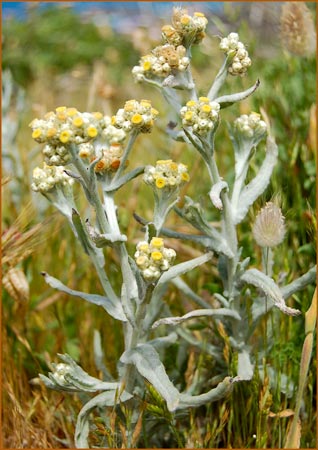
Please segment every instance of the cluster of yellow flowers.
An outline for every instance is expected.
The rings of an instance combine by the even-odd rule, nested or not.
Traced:
[[[195,44],[201,42],[205,35],[205,31],[208,21],[204,14],[200,12],[195,12],[193,16],[189,15],[187,10],[182,8],[174,8],[172,19],[172,25],[164,25],[162,28],[162,35],[164,40],[169,43],[175,46],[182,45],[186,45],[190,42]]]
[[[69,144],[74,143],[79,145],[90,141],[96,138],[106,126],[105,119],[101,112],[87,113],[88,112],[81,113],[75,108],[69,108],[63,106],[56,108],[55,112],[52,111],[46,114],[43,119],[34,119],[30,124],[33,139],[40,143],[46,143],[43,152],[46,163],[52,166],[54,165],[58,166],[67,164],[70,159],[70,156],[67,147]]]
[[[57,185],[64,186],[71,186],[74,181],[71,177],[66,174],[64,170],[64,167],[50,166],[44,163],[43,168],[37,167],[33,170],[33,182],[31,185],[32,190],[36,192],[46,193],[53,190]]]
[[[123,153],[123,148],[121,144],[117,143],[112,143],[109,148],[103,152],[103,156],[101,160],[99,160],[95,166],[95,172],[100,173],[102,173],[109,170],[111,171],[115,171],[119,168],[121,161],[121,160]]]
[[[137,249],[134,256],[137,265],[142,274],[143,278],[149,282],[153,282],[157,280],[160,276],[162,272],[168,270],[171,266],[176,256],[176,253],[173,249],[164,247],[164,240],[158,237],[154,237],[150,242],[142,241],[137,244]]]
[[[165,78],[171,75],[175,75],[179,72],[184,72],[188,67],[190,63],[190,59],[186,54],[186,50],[191,44],[200,42],[206,34],[204,32],[208,21],[202,12],[195,12],[193,16],[189,15],[186,9],[178,8],[174,8],[172,20],[172,25],[164,25],[162,28],[162,36],[165,44],[157,47],[150,53],[144,56],[140,59],[139,64],[132,69],[132,73],[136,81],[142,81],[148,78]]]
[[[137,130],[141,132],[146,133],[150,132],[154,124],[154,121],[158,115],[158,111],[152,107],[150,100],[142,100],[139,102],[133,99],[126,102],[124,108],[119,109],[116,115],[112,116],[111,120],[111,124],[115,127],[120,128],[127,132],[134,130]]]
[[[228,72],[232,75],[238,75],[243,76],[246,72],[248,68],[251,64],[251,60],[245,47],[243,43],[239,41],[239,35],[232,32],[226,37],[221,40],[219,45],[220,49],[228,55],[233,57],[233,60],[228,68]]]
[[[138,66],[133,66],[132,73],[136,81],[142,81],[145,76],[149,78],[158,77],[165,78],[169,75],[179,71],[181,72],[186,70],[190,62],[189,58],[185,56],[186,50],[184,46],[180,45],[176,47],[170,44],[165,44],[165,45],[156,47],[151,53],[144,56],[140,59]]]
[[[249,139],[261,136],[267,131],[267,126],[265,122],[261,119],[261,115],[255,112],[253,112],[249,115],[244,114],[237,118],[234,122],[234,129],[243,135],[244,137]]]
[[[181,184],[187,182],[190,178],[188,172],[187,166],[181,163],[176,163],[169,159],[170,160],[159,160],[156,162],[156,166],[146,166],[144,173],[144,181],[148,184],[156,188],[161,189],[174,189],[178,188]]]
[[[208,97],[200,97],[199,101],[191,100],[187,102],[185,106],[181,108],[180,112],[182,119],[182,124],[187,127],[191,127],[194,133],[202,136],[206,136],[213,128],[218,120],[220,107],[219,103],[214,101],[210,101]]]

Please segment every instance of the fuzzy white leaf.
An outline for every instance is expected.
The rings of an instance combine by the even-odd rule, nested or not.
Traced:
[[[212,186],[212,187],[209,194],[211,200],[213,204],[217,209],[221,210],[223,209],[223,205],[220,197],[221,191],[224,189],[228,189],[228,185],[225,181],[221,180]]]
[[[274,305],[287,315],[295,316],[301,314],[301,311],[288,307],[285,303],[283,295],[280,289],[273,279],[256,269],[249,269],[241,276],[241,280],[258,288],[274,302]]]
[[[42,274],[44,277],[47,284],[54,288],[73,296],[79,297],[89,302],[102,307],[106,310],[107,313],[116,319],[125,322],[127,321],[127,319],[122,308],[120,301],[118,299],[118,303],[115,303],[113,300],[103,296],[95,294],[89,294],[71,289],[66,286],[60,281],[44,272]]]
[[[237,224],[243,220],[247,213],[249,208],[260,195],[264,192],[268,185],[270,180],[271,175],[277,160],[278,154],[278,149],[276,144],[274,140],[271,136],[268,136],[266,146],[266,154],[265,158],[257,175],[248,185],[244,187],[240,195],[238,203],[238,208],[233,214],[234,223]]]
[[[182,409],[192,407],[196,407],[216,401],[220,400],[226,396],[232,391],[233,385],[236,381],[239,381],[238,377],[236,378],[226,377],[222,382],[217,385],[217,387],[212,389],[206,393],[200,395],[192,396],[188,394],[180,394],[180,401],[178,409]]]
[[[201,309],[192,311],[180,317],[168,317],[157,320],[153,325],[152,328],[156,328],[163,324],[175,326],[183,322],[195,318],[200,317],[217,316],[215,317],[225,316],[234,318],[240,320],[241,318],[236,311],[225,308],[221,308],[217,309]]]
[[[174,411],[178,407],[179,399],[179,392],[170,380],[168,376],[156,350],[150,344],[142,344],[133,349],[124,352],[120,359],[121,362],[125,364],[134,364],[139,373],[153,385],[153,386],[166,401],[169,411]]]
[[[213,252],[209,252],[205,254],[191,260],[173,266],[167,271],[162,274],[158,281],[157,286],[167,283],[173,279],[187,272],[208,261],[212,258]]]

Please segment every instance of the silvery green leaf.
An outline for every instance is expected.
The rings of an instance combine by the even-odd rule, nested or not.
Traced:
[[[127,401],[132,398],[132,395],[124,391],[120,395],[115,391],[107,391],[109,392],[104,392],[96,396],[84,405],[79,414],[77,420],[75,432],[75,444],[76,448],[89,448],[88,440],[89,430],[89,415],[93,409],[97,408],[104,408],[108,406],[113,406],[118,403]]]
[[[277,146],[274,140],[271,136],[268,136],[266,144],[266,155],[264,160],[261,166],[259,171],[253,180],[247,185],[243,189],[240,195],[238,203],[238,209],[233,212],[233,217],[235,225],[236,224],[240,223],[244,218],[247,213],[249,208],[254,202],[264,191],[268,185],[270,180],[271,175],[277,160],[278,155],[278,151]]]
[[[238,352],[238,377],[242,380],[251,380],[253,376],[254,370],[254,368],[250,360],[250,356],[247,350],[245,349],[244,349]]]
[[[244,91],[238,93],[227,95],[222,96],[215,99],[214,101],[220,104],[221,109],[232,105],[233,103],[238,102],[243,100],[249,96],[258,88],[260,84],[260,80],[257,80],[255,84],[250,88]]]
[[[121,295],[121,302],[124,313],[128,320],[130,324],[134,327],[136,327],[134,312],[131,301],[128,295],[125,283],[122,284]]]
[[[170,317],[162,318],[158,320],[153,324],[152,328],[156,328],[163,324],[175,326],[188,320],[199,317],[214,317],[212,316],[219,317],[221,316],[226,317],[231,317],[237,320],[241,320],[240,315],[235,311],[230,309],[224,308],[220,308],[218,309],[205,309],[195,310],[188,313],[182,316]]]
[[[213,205],[218,209],[221,210],[223,209],[223,205],[220,196],[222,190],[224,189],[228,190],[228,183],[222,180],[213,185],[209,193],[209,195]]]
[[[124,352],[120,359],[121,362],[125,364],[134,364],[139,373],[153,385],[153,386],[164,399],[166,401],[169,411],[174,411],[178,407],[179,399],[179,392],[170,380],[168,376],[156,350],[150,344],[141,344],[135,348]]]
[[[210,101],[215,101],[214,100],[225,81],[227,77],[228,71],[229,59],[234,59],[232,58],[227,57],[224,62],[215,79],[211,87],[207,96],[208,97]]]
[[[301,311],[288,307],[285,303],[284,298],[280,289],[274,281],[274,280],[263,273],[256,269],[249,269],[242,275],[240,279],[245,282],[253,285],[260,289],[261,291],[273,301],[275,306],[283,312],[288,315],[292,315],[293,316],[301,314]]]
[[[147,287],[147,286],[134,259],[129,256],[128,259],[129,263],[136,281],[138,290],[138,302],[139,302],[144,299]]]
[[[281,288],[282,295],[285,300],[298,291],[304,289],[307,285],[315,283],[317,266],[315,266],[310,269],[305,274],[291,282],[291,283]]]
[[[104,187],[105,192],[112,192],[116,191],[131,180],[135,178],[139,175],[144,172],[144,166],[140,166],[127,173],[115,181]]]
[[[212,259],[213,253],[209,252],[198,257],[193,259],[176,265],[172,267],[162,274],[158,281],[157,286],[167,283],[177,277],[195,268],[200,265],[201,265]]]
[[[97,371],[98,370],[102,372],[104,379],[109,380],[113,380],[113,378],[107,369],[104,363],[105,355],[102,347],[101,336],[99,331],[95,329],[94,332],[94,360]]]
[[[192,396],[187,394],[180,394],[180,401],[177,409],[182,409],[192,407],[196,407],[216,401],[220,400],[229,394],[233,388],[233,384],[239,379],[234,379],[230,377],[226,377],[222,382],[217,385],[217,387],[212,389],[206,393],[199,395]]]
[[[163,349],[173,344],[177,341],[178,337],[178,336],[174,331],[166,336],[156,338],[149,341],[148,340],[148,344],[152,346],[157,350]]]
[[[106,310],[107,313],[116,319],[121,321],[126,322],[127,320],[120,302],[116,302],[112,299],[100,295],[94,294],[89,294],[71,289],[66,286],[60,281],[44,272],[42,272],[43,277],[44,276],[46,283],[50,285],[51,287],[59,290],[73,296],[79,297],[89,302],[102,307]]]

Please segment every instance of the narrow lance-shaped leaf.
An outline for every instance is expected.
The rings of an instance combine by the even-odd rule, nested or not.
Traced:
[[[157,320],[153,325],[152,328],[156,328],[163,324],[170,325],[174,326],[184,322],[191,319],[201,317],[214,317],[212,316],[219,317],[221,316],[226,317],[231,317],[237,320],[241,319],[240,315],[235,311],[230,309],[224,308],[220,308],[218,309],[201,309],[192,311],[180,317],[168,317]]]
[[[88,294],[80,291],[74,290],[66,286],[60,281],[44,272],[42,272],[42,276],[43,275],[47,284],[54,288],[73,296],[79,297],[89,302],[102,307],[106,310],[107,313],[116,319],[125,322],[127,321],[127,319],[122,308],[120,301],[118,299],[118,303],[116,303],[112,300],[106,297],[95,294]]]
[[[214,101],[220,104],[221,109],[232,105],[233,103],[238,102],[243,100],[249,96],[258,88],[260,84],[260,80],[257,80],[255,84],[250,88],[244,91],[238,93],[226,95],[216,98]]]
[[[222,382],[217,385],[217,387],[212,389],[206,393],[199,395],[192,396],[188,394],[180,394],[180,400],[179,405],[177,409],[182,409],[192,407],[196,407],[216,401],[220,400],[226,396],[231,392],[233,388],[233,384],[240,380],[237,378],[226,377]]]
[[[93,409],[97,407],[102,408],[115,405],[115,404],[120,402],[124,402],[132,398],[132,395],[124,391],[119,396],[117,391],[108,391],[100,394],[96,396],[84,405],[79,414],[77,420],[75,432],[75,442],[76,448],[89,448],[88,438],[89,432],[89,415]]]
[[[240,195],[238,203],[238,208],[233,215],[235,224],[240,223],[244,218],[247,213],[249,208],[254,202],[265,190],[269,183],[272,172],[277,160],[278,152],[277,146],[274,140],[271,136],[268,136],[266,146],[266,155],[261,167],[257,175],[248,185],[244,187]]]
[[[131,350],[124,352],[120,359],[121,362],[125,364],[134,364],[139,373],[153,385],[153,386],[166,401],[169,411],[173,411],[177,408],[179,401],[179,392],[170,380],[160,359],[158,354],[152,346],[148,344],[142,344]]]
[[[141,166],[136,168],[129,172],[110,184],[104,187],[105,192],[112,192],[117,190],[123,186],[125,184],[139,175],[144,172],[144,166]]]
[[[164,272],[159,279],[157,286],[162,285],[160,284],[166,283],[179,276],[187,272],[208,261],[212,258],[213,254],[211,251],[205,254],[193,259],[176,265],[171,267],[168,271]]]
[[[262,290],[262,292],[270,298],[274,303],[274,305],[287,315],[291,315],[293,316],[301,314],[301,311],[288,307],[285,303],[282,293],[280,289],[274,281],[274,280],[263,273],[256,269],[249,269],[241,276],[241,280],[249,284],[251,284]]]

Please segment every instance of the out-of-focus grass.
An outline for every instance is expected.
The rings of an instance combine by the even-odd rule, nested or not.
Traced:
[[[81,251],[66,223],[49,207],[43,207],[42,211],[29,218],[27,229],[49,217],[49,221],[39,232],[40,245],[20,264],[29,279],[31,296],[27,306],[13,300],[4,291],[3,302],[3,385],[4,392],[3,433],[5,447],[12,448],[22,446],[48,448],[71,446],[75,420],[81,404],[81,398],[45,390],[42,385],[28,383],[41,372],[49,371],[49,360],[57,361],[56,354],[67,352],[89,373],[99,376],[94,364],[92,339],[94,328],[100,331],[105,352],[105,362],[111,373],[116,374],[115,362],[122,353],[122,332],[119,324],[95,307],[52,290],[44,282],[40,273],[43,269],[75,289],[96,293],[100,292],[100,286],[89,260]],[[315,138],[314,101],[315,71],[314,60],[290,56],[277,47],[269,57],[258,57],[267,43],[258,41],[246,25],[241,24],[242,40],[250,43],[253,65],[246,78],[240,79],[230,78],[226,86],[231,93],[249,87],[257,78],[261,78],[261,87],[248,101],[222,112],[222,121],[216,143],[217,157],[222,177],[231,177],[233,159],[226,123],[241,113],[264,108],[279,146],[280,159],[268,189],[238,231],[246,255],[256,252],[251,263],[259,265],[260,253],[251,239],[251,221],[258,208],[274,195],[280,196],[288,227],[287,238],[275,255],[275,270],[290,281],[314,263],[315,207]],[[35,76],[26,92],[28,109],[24,111],[17,141],[25,176],[21,183],[19,203],[11,197],[10,183],[4,187],[3,230],[11,226],[23,207],[31,202],[36,207],[39,198],[30,192],[29,183],[32,170],[42,159],[31,138],[26,124],[62,103],[82,109],[100,110],[108,114],[115,112],[129,98],[149,98],[161,114],[154,133],[139,138],[129,163],[131,167],[155,162],[159,158],[171,158],[187,163],[193,183],[183,192],[208,206],[208,183],[203,164],[193,150],[181,143],[172,142],[165,134],[167,107],[158,93],[149,87],[134,84],[125,57],[121,57],[121,37],[109,32],[109,49],[115,41],[117,46],[113,50],[114,64],[106,65],[103,55],[88,68],[81,64],[57,75],[47,66],[47,76]],[[212,447],[228,448],[281,447],[285,441],[288,418],[269,414],[295,408],[295,395],[290,398],[280,391],[280,379],[276,387],[270,386],[270,375],[262,379],[257,373],[251,382],[238,384],[230,398],[169,419],[164,408],[159,423],[162,436],[168,437],[160,442],[165,446]],[[275,344],[267,360],[280,373],[284,372],[297,387],[299,359],[304,337],[304,318],[280,317],[279,326],[275,331]],[[129,251],[133,254],[135,241],[142,236],[141,227],[132,220],[133,211],[151,220],[153,202],[151,190],[137,178],[117,194],[120,222],[129,239]],[[214,376],[215,362],[191,347],[189,358],[180,363],[181,371],[175,370],[175,361],[180,351],[177,345],[165,357],[165,364],[183,388],[194,375],[208,380]],[[194,51],[194,76],[201,88],[200,94],[206,94],[212,73],[216,73],[222,58],[217,49],[217,38],[207,37],[204,45]],[[305,392],[301,442],[303,447],[315,447],[315,417],[314,404],[315,362],[309,369],[308,387]],[[194,290],[210,299],[212,292],[220,288],[215,272],[206,268],[188,275],[188,280]],[[234,363],[226,335],[211,321],[202,321],[203,334],[221,344],[230,367]],[[166,298],[172,310],[179,316],[185,308],[194,307],[173,288]],[[314,288],[310,287],[293,297],[298,307],[304,312],[308,309]],[[173,241],[180,260],[185,260],[201,248]],[[120,276],[111,252],[107,251],[108,261],[107,270],[118,289]],[[170,227],[184,228],[185,224],[172,214],[168,222]],[[120,61],[121,78],[116,80],[115,68]],[[209,220],[218,220],[218,216],[209,209]],[[262,158],[262,154],[256,154],[255,168]],[[144,412],[145,421],[153,420],[148,412]],[[80,210],[85,211],[86,205],[80,201]],[[148,446],[145,437],[139,445]],[[149,402],[156,401],[149,395]]]

